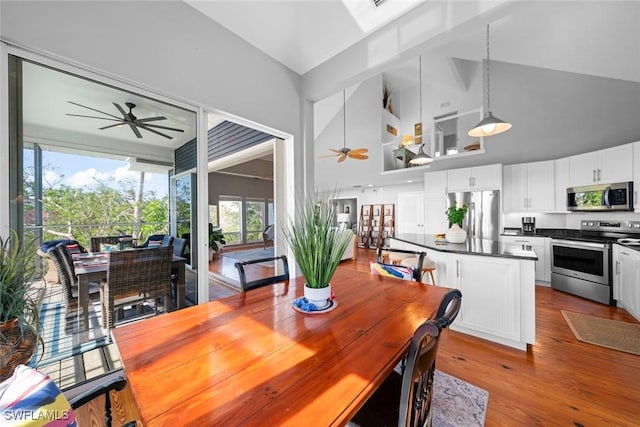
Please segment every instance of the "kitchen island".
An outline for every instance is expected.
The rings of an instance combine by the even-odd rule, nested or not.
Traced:
[[[389,240],[390,248],[418,250],[423,251],[436,263],[436,285],[460,289],[463,295],[461,312],[450,328],[458,331],[522,350],[527,350],[527,344],[535,344],[535,263],[537,256],[530,246],[484,239],[468,239],[465,243],[455,244],[437,239],[435,235],[415,234],[399,234]]]

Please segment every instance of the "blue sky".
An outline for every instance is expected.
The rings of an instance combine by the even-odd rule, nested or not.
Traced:
[[[111,178],[117,182],[128,179],[136,183],[139,178],[139,172],[129,171],[127,161],[117,160],[48,151],[43,151],[43,167],[45,171],[43,175],[44,187],[48,188],[55,183],[61,183],[77,188],[92,187],[95,183],[94,177],[102,181]],[[145,181],[144,192],[155,191],[159,198],[167,194],[167,178],[166,174],[145,173]],[[33,165],[33,150],[25,150],[24,165]]]

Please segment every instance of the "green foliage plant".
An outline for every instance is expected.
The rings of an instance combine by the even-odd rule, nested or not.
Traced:
[[[451,225],[452,224],[456,224],[461,227],[465,216],[468,210],[468,206],[466,203],[459,208],[456,207],[456,203],[455,200],[447,210],[446,214]]]
[[[351,230],[341,230],[333,224],[336,216],[335,206],[327,195],[315,195],[308,198],[303,202],[297,205],[295,217],[289,219],[287,225],[283,227],[286,240],[291,248],[298,266],[306,281],[306,285],[311,288],[322,288],[327,287],[340,262],[343,255],[350,242],[352,234]]]
[[[12,229],[10,234],[7,238],[0,237],[0,323],[7,322],[17,319],[21,328],[32,327],[35,333],[39,333],[39,324],[37,296],[31,289],[31,283],[36,278],[34,256],[20,241],[16,232]]]
[[[225,238],[221,230],[214,228],[212,223],[209,223],[209,248],[216,252],[218,251],[220,247],[219,244],[226,244]]]

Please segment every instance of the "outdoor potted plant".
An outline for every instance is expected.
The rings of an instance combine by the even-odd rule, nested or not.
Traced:
[[[446,231],[445,236],[447,241],[453,243],[463,243],[467,237],[466,231],[461,227],[465,216],[469,206],[465,204],[458,208],[456,206],[456,202],[454,201],[446,212],[450,224],[450,228]]]
[[[209,223],[209,261],[211,261],[213,257],[221,248],[223,244],[227,244],[225,238],[220,228],[215,228],[212,223]]]
[[[27,363],[34,353],[37,343],[41,342],[39,334],[39,323],[37,297],[31,288],[31,284],[35,276],[34,256],[21,243],[16,232],[12,230],[10,236],[4,238],[0,235],[0,382],[11,376],[17,365]]]
[[[289,219],[287,226],[283,227],[286,240],[293,252],[297,264],[306,281],[304,287],[304,295],[306,299],[312,306],[306,307],[306,311],[319,310],[329,305],[332,295],[330,280],[338,266],[347,247],[350,243],[352,234],[350,230],[342,230],[332,222],[336,217],[335,205],[327,197],[319,196],[313,196],[306,200],[297,207],[295,217]]]

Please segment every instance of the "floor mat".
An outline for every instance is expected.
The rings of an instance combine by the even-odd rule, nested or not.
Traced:
[[[640,355],[640,324],[613,320],[561,310],[563,316],[576,338],[581,341],[624,352]]]

